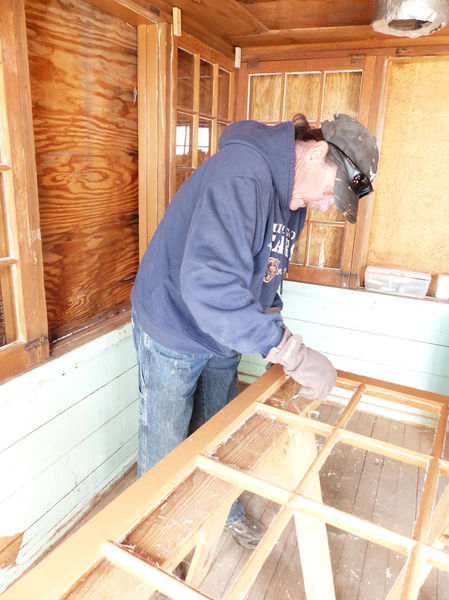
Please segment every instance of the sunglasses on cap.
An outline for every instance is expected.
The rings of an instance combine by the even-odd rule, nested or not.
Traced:
[[[342,150],[330,142],[327,142],[330,144],[336,149],[341,160],[345,168],[351,190],[360,198],[363,198],[373,192],[373,188],[369,179],[352,161]]]

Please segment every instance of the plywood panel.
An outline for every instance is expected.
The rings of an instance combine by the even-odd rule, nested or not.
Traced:
[[[362,71],[348,71],[344,72],[329,72],[325,73],[323,96],[323,103],[321,116],[321,120],[329,119],[333,119],[334,113],[342,112],[348,114],[354,118],[358,117],[362,77]]]
[[[137,134],[137,106],[134,95],[136,83],[136,29],[85,2],[53,0],[43,3],[39,0],[27,0],[26,5],[34,126],[35,132],[46,294],[50,334],[53,339],[84,326],[97,317],[129,302],[129,294],[138,263]]]
[[[291,119],[299,112],[303,113],[309,121],[318,121],[319,115],[319,105],[321,81],[322,73],[315,73],[286,73],[283,120]]]
[[[449,170],[449,58],[421,58],[406,60],[391,60],[388,67],[385,103],[385,120],[379,169],[376,187],[375,205],[367,259],[367,264],[402,268],[408,270],[430,272],[434,275],[449,272],[449,243],[447,209],[447,174]]]
[[[248,118],[263,121],[280,121],[281,105],[282,79],[282,73],[268,74],[254,76],[250,76],[249,85]]]

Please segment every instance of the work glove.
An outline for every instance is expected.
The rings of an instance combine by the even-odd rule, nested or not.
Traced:
[[[278,346],[272,348],[265,358],[271,363],[278,363],[282,365],[286,374],[290,376],[301,385],[300,395],[311,400],[317,400],[326,398],[335,384],[337,374],[331,362],[322,354],[304,345],[303,338],[299,335],[294,335],[286,328],[283,338]]]

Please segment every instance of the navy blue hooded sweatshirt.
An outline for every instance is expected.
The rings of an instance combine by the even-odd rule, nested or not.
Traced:
[[[196,354],[205,353],[228,357],[233,351],[265,354],[282,340],[282,318],[278,312],[266,313],[268,308],[282,304],[277,293],[291,254],[292,247],[304,224],[306,209],[289,210],[293,187],[295,156],[294,126],[291,120],[271,127],[254,121],[239,121],[227,127],[220,139],[219,150],[196,170],[181,187],[173,198],[142,259],[131,295],[133,306],[140,326],[155,341],[179,352]]]

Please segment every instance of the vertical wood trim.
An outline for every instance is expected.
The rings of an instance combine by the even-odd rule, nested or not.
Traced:
[[[216,152],[218,144],[218,111],[219,89],[219,67],[218,63],[213,63],[213,74],[212,97],[212,116],[213,114],[212,123],[211,148],[211,155]]]
[[[248,66],[246,62],[242,63],[241,67],[238,71],[238,75],[236,75],[237,82],[236,83],[235,117],[236,121],[237,120],[247,119],[247,109],[248,93],[249,81]]]
[[[170,183],[170,177],[166,177],[169,171],[170,159],[170,152],[171,132],[172,128],[171,117],[173,104],[172,91],[172,42],[171,29],[169,23],[160,23],[158,26],[158,55],[159,59],[158,70],[157,104],[158,112],[158,162],[157,185],[158,189],[157,200],[157,225],[161,220],[169,203]]]
[[[151,110],[149,99],[149,77],[147,59],[149,52],[147,45],[147,25],[138,25],[137,30],[138,70],[138,148],[139,156],[138,160],[139,180],[139,190],[138,194],[139,212],[139,256],[142,257],[147,245],[149,237],[148,233],[149,229],[148,201],[150,196],[151,184],[149,180],[149,162],[153,157],[154,149],[149,146],[149,118],[148,111]]]
[[[3,142],[11,170],[4,173],[8,180],[5,190],[9,207],[12,244],[20,264],[12,266],[12,273],[16,284],[14,294],[10,293],[10,301],[14,302],[19,329],[18,336],[22,343],[14,346],[8,356],[8,347],[2,348],[2,366],[0,376],[7,376],[17,373],[23,368],[48,357],[47,321],[44,286],[37,180],[27,46],[24,0],[4,0],[0,14],[1,59],[4,77],[2,95]],[[19,357],[21,347],[23,355]]]
[[[363,85],[360,103],[360,120],[377,138],[378,145],[380,146],[379,123],[379,116],[381,108],[383,89],[385,78],[385,68],[386,60],[384,56],[367,56],[363,76]],[[359,288],[363,280],[366,256],[368,250],[369,234],[374,210],[375,196],[375,191],[360,206],[356,228],[351,268],[350,287],[354,289]]]
[[[168,151],[169,155],[169,167],[168,172],[169,185],[167,203],[168,204],[175,193],[176,189],[176,130],[178,109],[177,96],[178,48],[178,38],[173,38],[173,43],[171,46],[171,74],[170,78],[171,90],[171,109],[167,116],[167,120],[170,124],[170,143]]]
[[[166,176],[169,149],[166,144],[169,134],[168,116],[170,108],[170,88],[169,59],[170,36],[168,23],[158,25],[138,25],[138,93],[139,145],[139,252],[141,257],[162,216],[168,201],[168,184]]]
[[[237,85],[236,72],[231,70],[230,75],[230,82],[228,102],[228,118],[232,123],[236,118],[237,91]]]
[[[193,102],[193,108],[194,112],[193,119],[192,146],[192,166],[194,170],[198,167],[198,139],[199,117],[200,82],[200,64],[201,58],[200,54],[196,53],[194,55],[194,79]]]

